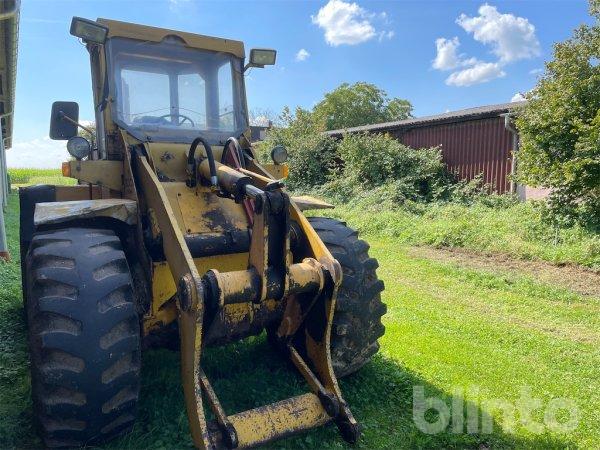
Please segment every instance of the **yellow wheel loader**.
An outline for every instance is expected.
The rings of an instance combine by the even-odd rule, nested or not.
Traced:
[[[377,261],[368,257],[368,245],[343,223],[334,219],[305,217],[301,211],[332,206],[316,199],[291,197],[285,189],[287,149],[277,146],[272,151],[273,164],[260,164],[251,145],[244,82],[245,69],[275,64],[275,50],[253,49],[246,64],[243,42],[106,20],[73,19],[70,32],[84,43],[90,55],[95,122],[95,131],[79,123],[78,105],[73,102],[55,102],[52,107],[50,137],[65,140],[73,159],[62,164],[63,175],[79,180],[76,186],[34,186],[20,189],[23,290],[28,324],[34,410],[44,444],[49,447],[75,447],[103,443],[130,430],[136,418],[142,349],[178,340],[181,357],[181,378],[192,440],[199,449],[248,448],[333,422],[347,442],[357,441],[360,427],[343,398],[336,378],[356,371],[378,351],[377,339],[384,334],[381,317],[386,311],[380,296],[384,284],[376,277]],[[226,412],[202,367],[203,349],[266,332],[269,339],[294,366],[305,381],[307,393],[247,411]],[[92,139],[77,136],[81,126]]]

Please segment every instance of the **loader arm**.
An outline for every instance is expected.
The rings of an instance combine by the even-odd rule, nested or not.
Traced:
[[[329,341],[337,292],[342,276],[340,265],[331,255],[310,224],[280,185],[267,176],[254,172],[252,165],[247,169],[236,169],[216,162],[217,190],[238,200],[251,199],[254,206],[247,270],[223,272],[212,269],[202,276],[198,272],[183,235],[176,221],[164,188],[150,164],[144,150],[140,147],[133,155],[134,164],[146,208],[155,216],[161,233],[164,253],[177,287],[177,305],[181,344],[182,380],[189,423],[195,445],[200,449],[252,447],[334,421],[346,441],[355,442],[359,434],[359,427],[342,396],[332,368]],[[228,305],[235,303],[251,303],[258,305],[266,301],[284,302],[285,310],[277,332],[277,338],[281,346],[307,382],[311,392],[269,405],[231,415],[226,414],[201,367],[204,325],[208,323]],[[290,248],[290,220],[298,224],[308,243],[301,262],[293,263]],[[201,158],[197,168],[199,179],[211,180],[210,162]],[[214,426],[207,424],[203,407],[203,394],[216,419]]]

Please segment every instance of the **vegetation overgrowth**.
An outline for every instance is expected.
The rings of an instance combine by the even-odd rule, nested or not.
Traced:
[[[568,225],[576,221],[600,232],[600,0],[590,0],[591,23],[582,25],[575,30],[572,37],[564,42],[555,44],[553,59],[546,63],[545,71],[532,91],[527,94],[527,103],[518,116],[517,124],[521,137],[521,148],[518,154],[519,164],[518,176],[524,182],[531,185],[552,188],[550,203],[553,220]]]
[[[63,177],[60,169],[46,169],[24,168],[9,168],[8,173],[11,186],[18,187],[22,185],[45,184],[70,185],[75,184],[76,180],[69,178]]]
[[[389,235],[370,236],[371,255],[380,261],[379,275],[387,285],[382,297],[388,306],[380,354],[359,372],[340,381],[341,390],[364,431],[356,449],[395,448],[595,448],[600,439],[598,418],[600,379],[598,354],[600,305],[597,298],[583,297],[558,286],[543,284],[527,276],[498,274],[410,256],[403,241]],[[18,241],[18,198],[12,194],[6,216],[9,245],[13,260],[0,265],[0,449],[42,448],[33,419],[25,323],[22,305]],[[303,393],[307,388],[298,375],[270,348],[264,335],[205,352],[202,363],[227,411],[232,413]],[[167,350],[151,350],[143,352],[141,400],[137,422],[132,433],[104,447],[115,449],[139,449],[192,448],[179,374],[179,353]],[[425,396],[440,399],[466,424],[465,410],[469,406],[469,417],[489,418],[492,430],[455,429],[450,424],[438,433],[428,434],[421,431],[413,416],[413,388],[423,388]],[[347,449],[333,424],[268,446],[274,449]],[[576,403],[578,420],[573,430],[557,431],[544,415],[553,401],[563,397]],[[529,419],[517,410],[524,389],[542,404]],[[507,414],[492,406],[496,398],[516,407]],[[348,215],[351,224],[364,226],[368,218]],[[454,401],[464,398],[464,409],[458,410]],[[536,423],[542,425],[541,430],[531,431]],[[436,421],[434,411],[427,420]]]

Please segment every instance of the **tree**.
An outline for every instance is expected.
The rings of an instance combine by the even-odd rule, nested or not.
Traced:
[[[322,126],[316,119],[314,114],[307,110],[298,108],[293,112],[286,106],[277,120],[277,126],[272,127],[268,132],[265,140],[255,145],[261,161],[266,162],[270,160],[271,149],[276,145],[283,145],[288,149],[289,157],[289,175],[285,183],[292,189],[308,190],[325,183],[335,161],[335,143],[334,139],[324,134]]]
[[[388,102],[385,111],[386,121],[397,121],[406,119],[412,117],[412,104],[407,100],[398,98],[394,98]]]
[[[313,112],[317,118],[323,122],[325,129],[330,130],[383,122],[393,120],[401,120],[411,117],[412,106],[408,100],[396,98],[390,100],[385,91],[372,84],[364,82],[358,82],[352,85],[345,83],[325,95],[324,99],[315,106]]]
[[[553,193],[549,201],[555,216],[578,220],[594,227],[600,229],[600,26],[600,0],[590,0],[590,11],[597,21],[592,25],[582,25],[574,31],[573,37],[562,43],[555,44],[553,60],[547,63],[545,72],[534,89],[527,96],[528,103],[516,119],[521,138],[521,148],[518,154],[518,179],[530,185],[553,188]]]
[[[82,125],[91,130],[92,130],[93,133],[88,132],[88,131],[78,127],[78,136],[85,137],[83,138],[87,139],[93,146],[96,140],[96,126],[94,122],[90,121],[83,121]]]

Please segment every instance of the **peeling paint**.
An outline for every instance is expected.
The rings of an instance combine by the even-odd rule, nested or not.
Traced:
[[[57,202],[38,203],[35,208],[34,219],[34,224],[37,226],[44,224],[60,223],[76,219],[84,219],[104,217],[111,218],[121,221],[129,225],[134,225],[137,221],[137,202],[125,199],[103,199],[99,200],[88,200]]]

